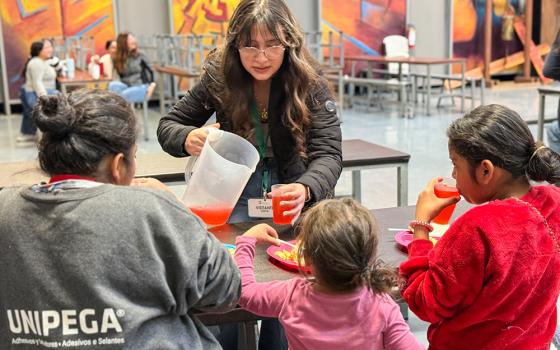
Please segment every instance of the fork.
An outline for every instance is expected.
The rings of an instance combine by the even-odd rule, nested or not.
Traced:
[[[287,245],[293,248],[297,247],[296,246],[296,245],[287,241],[276,238],[278,239],[276,239],[279,243]]]

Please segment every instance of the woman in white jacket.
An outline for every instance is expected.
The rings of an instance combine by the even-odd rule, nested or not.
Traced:
[[[26,63],[22,74],[25,79],[25,83],[20,90],[20,98],[22,103],[23,115],[21,127],[21,134],[16,140],[19,145],[32,142],[33,144],[37,139],[36,133],[37,128],[31,117],[31,112],[37,101],[40,96],[57,93],[56,86],[56,71],[48,62],[53,53],[53,46],[50,40],[44,38],[44,40],[31,43],[30,57]]]

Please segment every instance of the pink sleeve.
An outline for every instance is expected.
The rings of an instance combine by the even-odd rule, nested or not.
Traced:
[[[454,316],[459,310],[471,304],[482,287],[484,278],[484,267],[486,255],[485,245],[481,230],[472,224],[473,218],[467,213],[455,222],[433,249],[430,240],[415,240],[409,246],[409,259],[400,265],[400,274],[406,280],[406,284],[401,292],[403,297],[413,312],[420,318],[431,323],[436,323],[446,318]]]
[[[382,296],[388,300],[383,302],[381,304],[386,317],[386,326],[383,339],[384,349],[389,350],[421,350],[425,349],[417,340],[411,332],[409,327],[404,320],[399,307],[388,295]]]
[[[239,305],[249,311],[261,316],[270,317],[278,317],[281,310],[287,297],[293,289],[293,280],[283,281],[277,281],[262,283],[257,283],[254,275],[253,264],[256,240],[251,237],[247,237],[239,236],[236,240],[235,260],[241,272],[242,287]]]

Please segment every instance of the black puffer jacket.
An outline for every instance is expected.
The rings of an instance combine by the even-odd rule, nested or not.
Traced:
[[[300,183],[309,187],[314,202],[334,195],[334,188],[342,170],[341,133],[340,123],[335,110],[332,96],[325,81],[321,81],[311,92],[306,102],[311,113],[311,126],[306,131],[306,151],[308,159],[304,160],[298,154],[295,147],[295,141],[289,129],[282,122],[281,107],[285,99],[280,79],[273,77],[269,102],[269,123],[271,143],[279,171],[278,176],[282,183]],[[168,114],[161,118],[157,131],[158,139],[164,151],[176,157],[188,156],[183,147],[184,143],[189,132],[204,125],[215,111],[221,130],[232,131],[232,124],[222,107],[209,91],[209,85],[218,65],[210,60],[205,66],[201,79],[180,101],[176,103]]]

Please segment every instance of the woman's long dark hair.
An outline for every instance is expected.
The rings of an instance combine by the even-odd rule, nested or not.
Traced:
[[[258,27],[268,30],[286,49],[284,55],[284,61],[278,72],[285,99],[284,109],[281,114],[286,118],[282,121],[290,130],[294,138],[297,152],[302,158],[306,158],[305,143],[305,131],[309,126],[311,122],[310,112],[306,104],[310,90],[319,80],[317,69],[318,65],[304,45],[304,37],[294,17],[283,0],[242,0],[236,8],[230,21],[224,45],[216,55],[221,64],[218,74],[211,89],[225,108],[225,112],[231,116],[234,131],[243,136],[248,137],[253,131],[250,120],[249,104],[253,97],[253,78],[242,65],[238,49],[251,43],[251,29]]]
[[[45,40],[37,41],[32,43],[30,49],[30,56],[26,62],[23,69],[21,76],[25,79],[26,77],[26,73],[28,64],[31,59],[35,57],[38,57],[44,46],[44,44],[47,40],[46,38]]]
[[[127,60],[131,53],[128,49],[128,37],[131,33],[125,32],[119,34],[116,41],[117,43],[117,49],[113,59],[114,59],[114,66],[119,75],[123,74]]]

